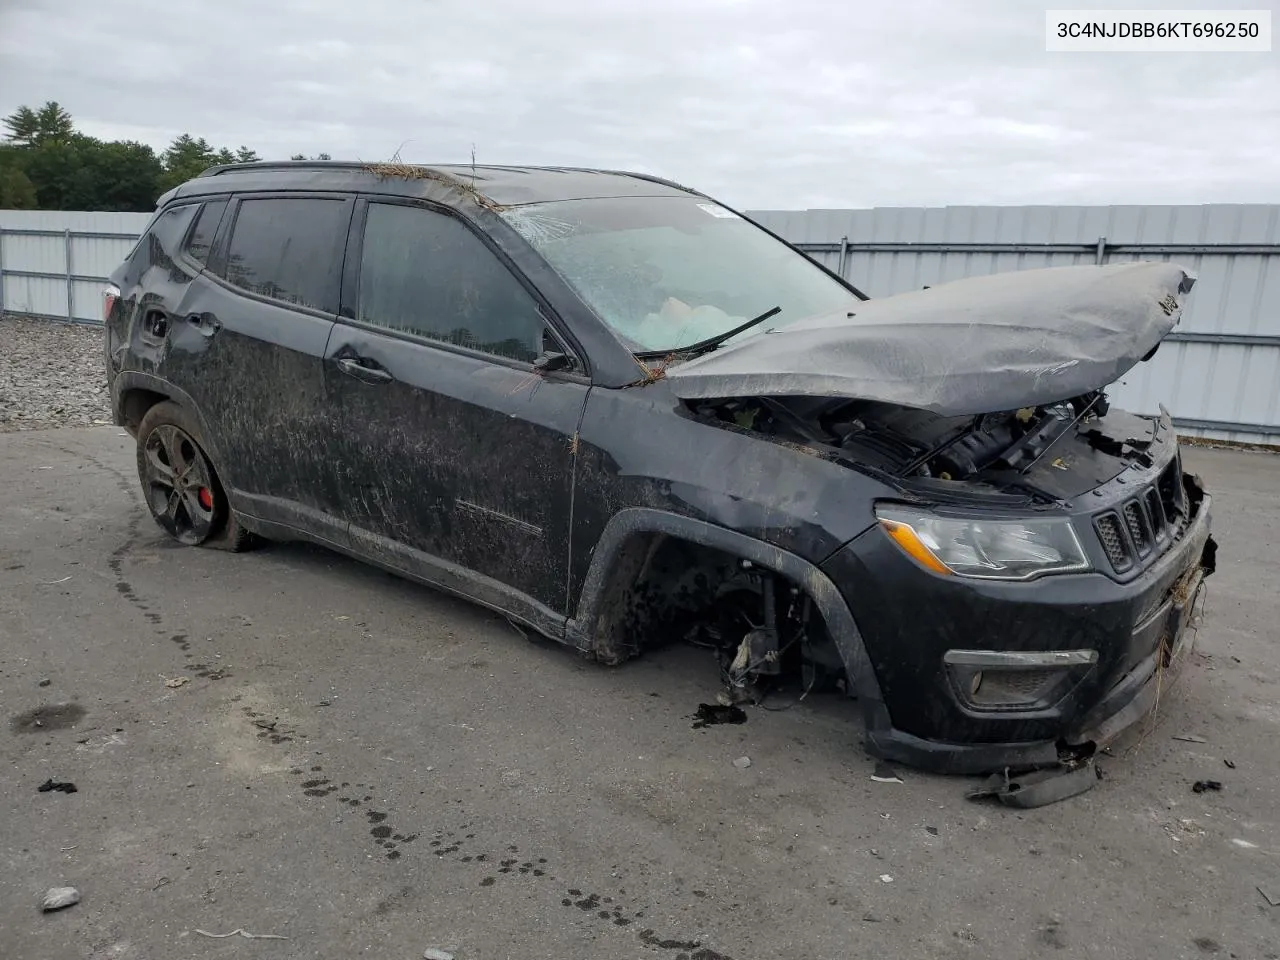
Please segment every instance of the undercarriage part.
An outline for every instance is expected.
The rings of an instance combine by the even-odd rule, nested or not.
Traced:
[[[668,537],[640,538],[627,549],[610,585],[610,595],[597,626],[597,657],[615,662],[678,639],[711,651],[717,660],[724,689],[718,699],[724,704],[758,703],[783,690],[792,692],[795,703],[813,691],[847,690],[844,663],[810,597],[798,585],[768,569],[717,550]]]

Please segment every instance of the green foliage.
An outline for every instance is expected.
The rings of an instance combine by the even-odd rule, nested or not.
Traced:
[[[0,209],[37,209],[38,201],[35,187],[22,170],[15,167],[0,168]]]
[[[35,147],[52,142],[65,142],[75,134],[71,115],[55,101],[48,101],[38,111],[26,106],[21,107],[13,114],[0,121],[6,129],[6,139],[21,146]]]
[[[327,161],[332,159],[330,154],[322,152],[310,158],[301,153],[295,154],[290,157],[291,160],[298,161],[310,160],[323,161]]]
[[[24,105],[0,121],[6,143],[0,143],[0,208],[16,209],[153,211],[158,196],[216,165],[259,161],[257,153],[246,146],[214,148],[208,141],[185,134],[177,137],[159,157],[150,146],[130,141],[102,141],[77,132],[71,115],[53,100],[36,109]]]

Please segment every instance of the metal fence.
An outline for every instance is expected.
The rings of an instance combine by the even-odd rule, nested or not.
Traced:
[[[26,211],[0,210],[0,308],[5,312],[86,323],[101,323],[102,289],[107,277],[126,258],[151,216],[143,213]]]
[[[1111,391],[1117,405],[1144,413],[1168,406],[1183,432],[1229,440],[1280,445],[1280,205],[1189,206],[884,208],[847,211],[763,211],[751,215],[875,297],[969,276],[1055,265],[1142,259],[1177,260],[1199,277],[1179,326],[1149,363],[1140,364]],[[0,210],[0,310],[88,324],[100,322],[101,289],[107,277],[128,253],[151,216],[144,213],[91,213]]]
[[[1280,205],[1205,205],[1187,206],[884,208],[846,211],[758,212],[752,216],[873,296],[886,296],[964,277],[1048,266],[1139,260],[1174,260],[1198,277],[1179,324],[1151,361],[1138,365],[1109,392],[1117,406],[1148,413],[1166,405],[1184,433],[1244,442],[1280,444]]]

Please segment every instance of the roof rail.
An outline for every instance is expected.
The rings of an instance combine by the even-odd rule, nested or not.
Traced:
[[[309,168],[318,169],[366,169],[370,164],[354,161],[289,160],[282,161],[254,161],[239,163],[216,165],[203,171],[198,177],[218,176],[223,174],[254,171]]]

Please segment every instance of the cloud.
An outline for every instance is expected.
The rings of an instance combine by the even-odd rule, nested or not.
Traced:
[[[843,207],[999,203],[1139,203],[1280,202],[1274,159],[1280,152],[1280,67],[1274,54],[1046,54],[1043,8],[1020,0],[918,0],[849,4],[801,0],[653,0],[643,5],[612,0],[493,0],[481,5],[449,0],[278,0],[270,5],[243,0],[0,0],[0,111],[57,98],[94,136],[136,138],[160,148],[182,131],[273,157],[324,151],[339,157],[381,160],[396,150],[415,161],[466,161],[473,146],[482,162],[621,166],[673,177],[747,208]]]

